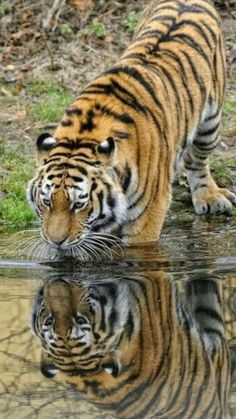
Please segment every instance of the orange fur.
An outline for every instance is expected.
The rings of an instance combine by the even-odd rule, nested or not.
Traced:
[[[227,190],[218,188],[211,176],[208,164],[208,156],[217,145],[225,81],[225,58],[220,18],[209,0],[153,0],[144,11],[132,42],[118,62],[86,87],[66,112],[54,135],[51,147],[44,147],[43,140],[38,147],[40,163],[39,171],[29,187],[29,200],[39,212],[43,222],[43,236],[50,245],[66,250],[81,243],[92,232],[117,234],[130,244],[158,239],[171,198],[171,186],[176,156],[180,156],[184,161],[193,202],[197,215],[209,212],[229,212],[236,196]],[[85,183],[80,190],[89,197],[84,207],[73,212],[73,204],[81,198],[72,191],[80,185],[75,178],[84,176]],[[49,187],[44,192],[50,203],[45,206],[39,190],[48,183]],[[97,213],[96,218],[90,222],[92,215]],[[48,175],[52,177],[49,182]]]

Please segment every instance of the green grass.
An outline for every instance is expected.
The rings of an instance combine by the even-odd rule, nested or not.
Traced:
[[[26,200],[26,194],[25,192],[27,183],[32,176],[34,163],[30,158],[26,157],[25,151],[23,146],[19,146],[16,150],[14,150],[4,144],[4,141],[0,141],[0,166],[1,170],[0,181],[0,190],[6,193],[6,198],[0,201],[0,224],[5,225],[15,225],[18,227],[23,228],[30,224],[34,220],[34,215]]]
[[[10,2],[3,2],[0,6],[0,19],[6,15],[10,13],[11,13],[12,9],[12,5],[11,7]]]
[[[135,29],[137,25],[139,18],[140,14],[134,11],[131,11],[126,18],[122,22],[123,27],[129,31],[129,32],[133,32]]]
[[[30,94],[40,97],[39,101],[31,106],[30,112],[33,117],[34,121],[45,122],[55,122],[59,121],[62,117],[64,113],[64,109],[73,102],[73,96],[71,92],[55,83],[49,83],[49,84],[42,82],[37,82],[28,87]]]
[[[236,100],[234,99],[232,100],[227,100],[224,102],[223,109],[223,115],[226,116],[231,116],[232,114],[236,114]]]
[[[73,30],[69,24],[61,24],[59,27],[59,31],[62,36],[67,39],[70,38],[72,38],[74,34]]]
[[[60,121],[64,113],[65,108],[73,102],[74,98],[73,94],[67,89],[52,81],[47,81],[40,80],[36,81],[23,83],[23,88],[25,92],[25,96],[19,98],[17,90],[18,88],[17,82],[10,85],[3,84],[0,80],[0,87],[6,88],[12,95],[12,97],[8,97],[4,99],[4,104],[13,104],[17,102],[21,108],[26,108],[29,118],[31,117],[34,122],[44,123]],[[30,98],[31,105],[29,107],[28,103],[25,99]]]
[[[231,171],[231,166],[236,166],[236,157],[228,158],[224,158],[224,159],[217,156],[213,156],[210,160],[210,166],[213,177],[217,184],[221,187],[226,187],[231,185],[234,183],[233,174],[232,169]]]
[[[94,18],[89,25],[85,28],[84,33],[85,35],[89,37],[94,35],[98,38],[100,39],[104,39],[106,36],[107,31],[104,25],[98,18]]]

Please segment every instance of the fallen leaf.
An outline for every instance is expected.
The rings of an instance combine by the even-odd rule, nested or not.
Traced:
[[[71,0],[72,7],[73,6],[74,6],[78,8],[80,9],[78,10],[84,11],[88,9],[92,6],[93,6],[93,0]]]

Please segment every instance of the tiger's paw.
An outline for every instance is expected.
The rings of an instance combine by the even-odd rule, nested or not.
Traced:
[[[196,214],[201,215],[208,213],[230,213],[232,209],[232,204],[236,203],[236,195],[225,188],[211,187],[202,187],[193,193],[192,199]]]

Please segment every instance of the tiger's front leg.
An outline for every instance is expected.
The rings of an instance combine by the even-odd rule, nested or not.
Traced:
[[[227,189],[218,187],[211,174],[208,161],[209,156],[217,145],[219,138],[219,126],[221,114],[220,109],[218,113],[214,114],[201,123],[196,136],[192,144],[188,146],[184,159],[185,167],[187,172],[187,176],[192,195],[192,200],[196,213],[199,215],[205,214],[209,212],[214,213],[218,212],[225,213],[230,212],[232,208],[232,203],[236,203],[236,196]]]
[[[220,188],[215,182],[210,173],[209,167],[207,163],[206,165],[202,167],[195,171],[191,170],[188,171],[188,180],[192,194],[192,200],[195,210],[196,214],[201,215],[208,213],[226,213],[231,212],[232,207],[232,203],[236,203],[236,196],[226,188]]]
[[[121,236],[123,241],[128,244],[132,244],[141,243],[149,241],[155,241],[159,239],[160,234],[164,221],[171,199],[171,185],[166,185],[166,192],[161,191],[151,200],[151,204],[146,207],[144,211],[140,210],[141,213],[136,215],[135,219],[124,224],[121,232]]]

